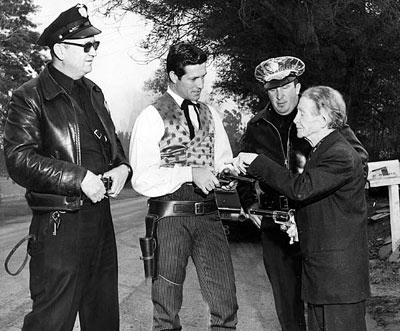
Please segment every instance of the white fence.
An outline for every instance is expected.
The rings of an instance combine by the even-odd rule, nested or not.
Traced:
[[[387,161],[371,162],[368,164],[369,168],[368,180],[369,180],[370,187],[376,187],[387,186],[389,193],[390,223],[391,229],[392,252],[394,252],[400,247],[400,212],[399,195],[400,173],[399,160],[389,160]]]

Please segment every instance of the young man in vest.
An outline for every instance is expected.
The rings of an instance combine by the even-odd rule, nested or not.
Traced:
[[[236,329],[237,319],[237,305],[234,273],[227,240],[218,214],[213,190],[220,185],[216,175],[226,167],[226,163],[232,161],[232,153],[229,141],[218,113],[211,107],[198,101],[204,85],[204,79],[207,73],[206,67],[207,55],[196,46],[186,43],[171,45],[167,59],[167,72],[169,79],[168,91],[141,113],[137,119],[131,137],[130,155],[133,171],[132,186],[138,192],[149,197],[149,214],[157,215],[157,273],[153,278],[152,288],[153,314],[153,330],[181,330],[179,312],[182,304],[183,286],[189,257],[191,257],[196,268],[202,294],[209,307],[210,315],[210,330]]]

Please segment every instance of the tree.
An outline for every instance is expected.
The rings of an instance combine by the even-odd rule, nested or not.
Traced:
[[[40,53],[41,47],[37,46],[36,42],[39,36],[37,32],[33,31],[36,26],[29,20],[28,16],[36,11],[35,7],[32,0],[2,0],[0,3],[0,158],[3,158],[3,128],[6,114],[6,105],[13,90],[29,79],[35,76],[43,65],[44,61],[43,57]],[[4,159],[0,160],[0,174],[4,174],[5,170],[4,165]]]
[[[399,96],[400,88],[398,71],[400,60],[397,54],[400,47],[400,4],[398,0],[292,0],[286,1],[270,0],[104,0],[105,14],[110,13],[116,9],[135,12],[142,15],[152,23],[152,29],[143,42],[143,48],[148,51],[151,58],[164,56],[170,43],[182,40],[191,41],[205,49],[213,56],[218,72],[218,79],[215,86],[228,95],[240,96],[244,105],[256,111],[265,105],[267,96],[261,85],[255,81],[253,74],[255,66],[266,58],[283,55],[299,56],[306,64],[306,71],[301,80],[303,87],[319,84],[332,86],[344,94],[348,107],[349,122],[370,152],[372,160],[382,157],[399,157],[400,149],[392,143],[399,138],[399,125],[392,119],[398,115],[400,103]]]
[[[168,77],[166,73],[165,66],[165,61],[161,61],[159,68],[155,71],[154,76],[154,77],[144,82],[144,90],[147,91],[157,94],[162,94],[166,92],[168,85]]]
[[[239,111],[234,109],[229,111],[225,109],[224,114],[223,123],[229,139],[233,154],[235,157],[240,151],[240,147],[241,137],[243,136],[244,128],[242,124],[242,115]]]

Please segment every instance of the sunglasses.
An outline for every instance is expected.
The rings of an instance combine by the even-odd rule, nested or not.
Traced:
[[[101,41],[90,42],[83,44],[68,42],[63,41],[63,42],[60,43],[71,45],[83,47],[84,52],[87,53],[91,50],[92,46],[96,51],[98,49],[100,42]]]

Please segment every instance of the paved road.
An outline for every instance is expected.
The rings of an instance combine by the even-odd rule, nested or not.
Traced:
[[[112,208],[117,238],[119,261],[119,284],[121,319],[121,331],[133,330],[138,331],[151,330],[151,317],[152,305],[150,299],[150,282],[146,283],[143,276],[143,266],[139,258],[140,254],[139,238],[144,232],[144,218],[146,206],[146,198],[137,198],[113,201]],[[258,243],[244,242],[233,242],[231,248],[237,283],[239,308],[239,321],[238,330],[245,331],[275,331],[280,329],[273,306],[273,301],[270,284],[268,283],[262,263],[261,250]],[[23,316],[29,311],[31,303],[28,289],[28,267],[24,269],[22,273],[15,277],[8,276],[1,264],[0,269],[0,331],[15,331],[20,330],[22,324]],[[181,313],[181,320],[185,331],[207,330],[208,312],[201,297],[193,264],[190,263],[184,289],[184,301]],[[18,217],[12,221],[0,223],[0,260],[2,265],[6,255],[13,245],[27,233],[29,225],[29,217]],[[15,270],[24,255],[21,248],[15,258],[15,264],[10,266]],[[370,327],[369,331],[378,330],[374,327]],[[78,322],[74,329],[79,330]]]

